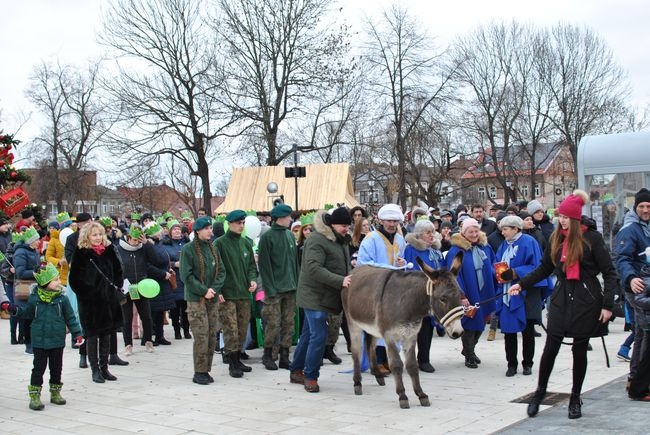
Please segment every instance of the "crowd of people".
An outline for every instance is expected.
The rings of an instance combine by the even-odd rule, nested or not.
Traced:
[[[108,365],[127,365],[137,338],[146,353],[173,343],[164,336],[164,324],[171,322],[175,340],[193,339],[194,384],[205,385],[214,382],[211,372],[215,351],[220,352],[231,377],[240,378],[252,370],[246,352],[259,342],[263,349],[262,366],[267,370],[288,369],[290,382],[301,384],[308,393],[319,392],[319,371],[324,359],[341,364],[335,348],[341,329],[349,352],[350,340],[340,294],[354,279],[354,268],[368,266],[417,271],[416,257],[433,268],[448,268],[447,259],[463,253],[457,281],[472,315],[463,316],[462,357],[467,368],[478,369],[482,333],[487,329],[487,341],[493,341],[498,329],[504,334],[504,365],[507,378],[519,372],[519,334],[521,338],[521,374],[532,375],[538,334],[534,326],[546,324],[547,333],[539,366],[537,388],[527,412],[535,417],[544,398],[556,356],[566,337],[572,339],[573,379],[568,418],[581,418],[581,391],[586,372],[589,339],[606,335],[616,295],[624,292],[631,334],[618,355],[630,360],[629,397],[650,402],[650,346],[646,345],[650,326],[650,191],[643,189],[636,194],[634,208],[627,213],[611,256],[593,220],[581,214],[590,198],[580,190],[566,197],[551,217],[538,199],[508,207],[476,205],[448,210],[416,208],[406,213],[396,204],[385,204],[371,217],[363,207],[342,207],[298,213],[285,204],[278,204],[268,213],[259,213],[260,237],[251,238],[246,232],[247,213],[240,209],[212,219],[204,209],[195,220],[186,215],[135,213],[121,223],[117,218],[61,213],[44,229],[37,228],[32,216],[25,214],[12,230],[7,220],[0,220],[0,248],[3,260],[0,272],[8,300],[2,303],[2,309],[11,313],[10,343],[25,345],[25,351],[35,355],[29,390],[31,409],[44,409],[40,398],[44,372],[49,363],[51,403],[65,404],[61,394],[61,366],[67,328],[80,355],[80,369],[90,366],[92,382],[116,381]],[[434,332],[444,336],[444,327],[433,317],[424,318],[417,339],[417,360],[420,371],[434,373],[430,349]],[[391,372],[382,340],[375,348],[374,376],[388,376]],[[144,279],[157,282],[155,297],[137,290]],[[119,332],[125,347],[118,350]]]

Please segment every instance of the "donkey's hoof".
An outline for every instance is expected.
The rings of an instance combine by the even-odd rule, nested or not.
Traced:
[[[421,406],[425,407],[429,407],[430,405],[430,401],[428,397],[426,396],[419,398]]]
[[[403,409],[409,409],[410,407],[408,399],[401,399],[399,400],[400,408]]]
[[[377,378],[376,376],[377,383],[381,386],[385,386],[385,381],[384,377],[382,377],[378,376]]]
[[[355,385],[354,387],[354,391],[355,395],[362,395],[362,386],[360,385]]]

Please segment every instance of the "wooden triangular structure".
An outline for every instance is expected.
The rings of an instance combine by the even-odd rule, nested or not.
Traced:
[[[280,166],[235,168],[232,175],[224,202],[216,209],[214,213],[225,213],[237,209],[261,211],[269,211],[273,206],[273,200],[283,194],[285,203],[295,209],[295,195],[294,178],[285,178],[285,166]],[[322,209],[327,204],[344,203],[348,208],[358,205],[354,193],[350,172],[349,163],[334,163],[332,164],[318,164],[304,165],[306,169],[306,177],[298,179],[298,210]],[[267,190],[267,185],[274,181],[278,186],[278,193],[270,194]]]

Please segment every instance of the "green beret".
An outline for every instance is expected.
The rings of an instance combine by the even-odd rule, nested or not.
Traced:
[[[195,221],[192,228],[194,231],[198,231],[203,229],[206,227],[211,227],[212,225],[212,221],[210,217],[206,216],[202,216]]]
[[[291,207],[285,204],[277,204],[271,211],[271,217],[275,219],[285,217],[290,215],[292,211]]]
[[[234,210],[227,214],[225,218],[229,223],[238,221],[243,220],[246,218],[246,212],[242,210]]]

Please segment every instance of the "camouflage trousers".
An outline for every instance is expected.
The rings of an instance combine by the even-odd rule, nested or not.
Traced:
[[[296,306],[296,292],[289,292],[287,293],[281,293],[276,296],[266,296],[262,310],[261,315],[266,324],[264,334],[264,348],[273,348],[279,335],[279,341],[280,347],[287,348],[291,348],[294,329]]]
[[[224,339],[224,351],[228,353],[237,351],[241,351],[246,338],[248,326],[250,319],[250,298],[243,300],[227,300],[223,303],[219,305],[219,319],[221,323]]]
[[[328,326],[327,345],[331,345],[331,346],[335,345],[339,337],[339,333],[342,321],[342,315],[340,314],[336,315],[332,314],[328,314]]]
[[[218,305],[215,297],[213,302],[202,299],[200,302],[187,301],[187,314],[194,341],[193,344],[193,355],[194,369],[195,373],[207,373],[211,371],[213,357],[216,346],[216,335],[218,328]]]

